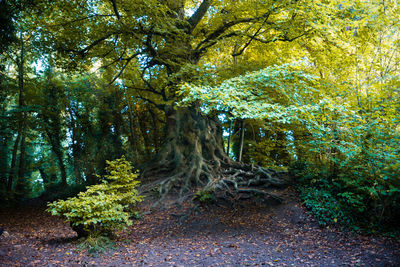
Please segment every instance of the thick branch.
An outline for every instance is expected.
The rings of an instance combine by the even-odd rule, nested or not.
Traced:
[[[207,49],[215,44],[215,40],[221,37],[227,31],[234,26],[244,23],[257,22],[264,19],[264,24],[268,24],[267,20],[270,15],[275,12],[279,9],[296,3],[301,0],[294,0],[281,6],[277,6],[273,7],[267,12],[257,17],[253,17],[243,18],[228,22],[225,23],[219,27],[207,36],[204,40],[199,43],[195,49],[195,54],[200,55],[204,53]],[[231,36],[233,35],[227,34],[225,36]]]
[[[306,31],[294,37],[290,38],[286,36],[284,36],[278,39],[278,41],[292,42],[293,41],[303,36],[304,36],[309,33],[313,31],[313,29]]]
[[[118,62],[123,60],[125,59],[121,56],[119,56],[119,57],[109,63],[105,64],[99,67],[103,69],[109,68],[108,67],[113,65]],[[127,50],[127,48],[125,45],[123,52],[120,54],[124,55]],[[110,53],[114,49],[112,49],[106,53],[106,55]]]
[[[306,31],[294,37],[290,38],[286,36],[282,36],[277,38],[269,39],[271,40],[266,40],[255,37],[251,38],[254,40],[261,43],[266,44],[277,41],[287,42],[291,42],[303,36],[304,36],[309,33],[313,31],[311,30],[307,31]]]
[[[142,99],[148,102],[153,105],[160,110],[162,110],[163,111],[165,107],[165,105],[163,104],[158,104],[148,98],[144,97],[141,95],[139,95],[138,98]]]
[[[106,34],[106,35],[96,40],[89,45],[84,48],[80,50],[69,49],[65,49],[65,51],[70,52],[77,53],[81,55],[82,57],[90,50],[99,44],[115,34],[119,34],[119,32],[114,32],[112,33]]]
[[[116,1],[114,0],[110,0],[112,4],[113,8],[113,10],[118,20],[120,19],[120,15],[117,8],[116,3]]]
[[[153,94],[155,94],[159,96],[161,96],[163,95],[159,92],[155,90],[143,88],[136,87],[134,86],[130,86],[126,85],[127,88],[133,89],[139,91],[147,92]]]
[[[252,17],[239,19],[225,23],[219,27],[214,31],[208,35],[205,39],[198,44],[195,50],[196,50],[198,54],[204,53],[206,49],[213,45],[209,45],[209,43],[214,43],[215,39],[217,39],[222,35],[228,30],[234,26],[244,23],[255,22],[262,20],[264,20],[263,24],[266,24],[268,18],[272,13],[275,9],[275,8],[257,17]]]
[[[204,16],[208,10],[210,6],[212,1],[210,0],[203,0],[199,7],[194,14],[190,17],[188,21],[191,27],[190,30],[191,33],[193,31]]]
[[[244,19],[240,19],[226,23],[217,28],[216,30],[211,33],[202,41],[198,44],[195,50],[201,52],[199,51],[204,51],[204,48],[202,46],[206,45],[207,43],[211,42],[216,39],[220,36],[224,34],[227,30],[234,26],[242,23],[246,23],[255,21],[259,19],[260,18],[242,18]],[[269,16],[269,13],[265,14],[267,15],[268,14]]]
[[[126,62],[123,66],[120,71],[113,79],[110,83],[110,85],[113,83],[121,76],[125,69],[127,67],[131,60],[138,56],[141,53],[140,52],[136,53],[125,59],[122,60],[126,60]]]
[[[251,36],[249,40],[239,51],[232,54],[233,57],[241,55],[245,50],[251,43],[254,39],[260,32],[264,25],[266,24],[269,17],[270,16],[267,16],[263,23],[255,33]]]

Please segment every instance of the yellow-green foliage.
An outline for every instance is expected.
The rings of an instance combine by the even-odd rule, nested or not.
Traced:
[[[139,196],[136,188],[140,182],[136,180],[138,175],[132,172],[132,165],[123,157],[113,161],[107,161],[108,166],[106,169],[109,174],[104,176],[101,184],[91,186],[87,187],[87,191],[79,193],[77,197],[70,198],[66,200],[59,200],[48,204],[48,211],[53,215],[59,216],[64,218],[71,223],[73,228],[80,229],[87,233],[100,232],[110,232],[115,229],[121,229],[128,225],[132,224],[130,212],[136,203],[142,201],[142,196]]]

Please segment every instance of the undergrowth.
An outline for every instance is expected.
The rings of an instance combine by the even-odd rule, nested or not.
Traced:
[[[384,211],[389,212],[378,208],[382,207],[374,199],[374,195],[370,193],[369,186],[366,182],[361,186],[358,185],[356,177],[346,176],[342,173],[337,173],[333,175],[329,170],[307,163],[300,163],[298,162],[291,167],[291,173],[296,179],[297,188],[301,201],[321,226],[325,226],[334,225],[344,229],[356,231],[361,231],[368,234],[376,234],[388,236],[400,239],[400,232],[399,225],[393,220],[385,220],[381,219]],[[391,210],[392,216],[397,213],[398,204],[394,201],[391,205]]]

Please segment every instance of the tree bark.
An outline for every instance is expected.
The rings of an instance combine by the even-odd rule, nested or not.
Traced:
[[[257,188],[271,185],[280,186],[285,183],[275,171],[252,166],[233,161],[225,152],[222,134],[222,125],[218,119],[202,114],[199,105],[195,104],[188,108],[176,108],[169,106],[166,110],[165,140],[158,154],[151,160],[142,166],[142,177],[147,183],[155,179],[154,184],[159,185],[159,191],[162,200],[172,189],[177,189],[181,198],[191,192],[193,188],[202,188],[202,190],[217,190],[225,194],[235,195],[231,192],[241,193],[252,191],[240,189],[251,187],[252,182]]]
[[[21,31],[20,36],[21,48],[19,58],[16,59],[18,70],[18,79],[19,97],[18,101],[19,105],[18,126],[18,134],[14,144],[11,165],[10,172],[7,189],[9,191],[11,191],[14,180],[14,176],[16,172],[16,161],[19,143],[22,138],[21,147],[19,148],[24,148],[23,153],[21,150],[20,159],[24,160],[24,155],[21,155],[25,152],[25,134],[22,132],[26,131],[23,129],[24,125],[25,114],[22,110],[24,106],[24,61],[25,51],[23,35]],[[24,162],[19,162],[19,167],[17,175],[17,184],[20,179],[20,173],[21,173],[20,169],[24,167]]]
[[[130,130],[129,141],[131,145],[131,149],[133,150],[133,155],[135,162],[138,158],[138,153],[137,142],[136,138],[137,139],[134,126],[134,119],[130,104],[128,104],[128,108],[129,112],[128,117],[129,115],[129,128]]]
[[[148,126],[149,126],[146,122],[147,120],[145,119],[147,114],[145,113],[147,112],[140,112],[137,108],[136,110],[136,114],[138,119],[140,131],[143,138],[144,144],[144,149],[146,153],[146,157],[147,159],[151,158],[152,154],[151,149],[151,141],[148,133],[147,132]]]
[[[152,118],[153,128],[153,132],[152,136],[153,142],[153,147],[155,151],[155,153],[158,153],[159,151],[159,130],[158,119],[157,114],[153,111],[155,110],[149,109],[150,114]]]
[[[65,185],[67,184],[67,178],[66,169],[63,160],[63,154],[61,142],[58,138],[56,140],[54,136],[46,126],[45,130],[51,145],[52,150],[54,154],[56,157],[58,165],[60,170],[61,176],[61,183]]]
[[[71,124],[70,124],[72,135],[72,145],[73,165],[76,182],[76,183],[80,183],[80,184],[84,182],[83,179],[82,175],[81,168],[79,161],[81,154],[82,154],[80,146],[80,140],[77,139],[76,119],[75,118],[73,110],[71,105],[69,105],[68,110],[68,112],[70,116]]]
[[[9,153],[6,139],[0,138],[0,184],[0,190],[6,190],[8,181],[7,173],[8,175],[8,164],[7,166],[8,160],[8,153]],[[1,129],[0,131],[1,133]]]
[[[26,143],[26,139],[25,130],[23,130],[20,147],[20,154],[18,172],[16,190],[15,190],[18,195],[23,196],[25,192],[26,188],[25,173],[25,155]]]
[[[61,150],[59,150],[59,152],[57,156],[57,158],[59,165],[61,173],[61,180],[63,185],[67,185],[67,176],[65,166],[63,160],[63,154]]]
[[[47,185],[49,184],[50,180],[49,176],[46,173],[42,167],[39,167],[38,169],[40,173],[41,177],[42,178],[44,187],[45,187],[45,191],[47,191]]]
[[[238,156],[237,161],[240,162],[242,161],[243,150],[244,142],[244,120],[241,120],[240,125],[240,130],[239,145]]]
[[[9,121],[8,121],[6,112],[7,108],[6,96],[8,93],[6,86],[2,86],[2,77],[0,77],[0,190],[7,190],[8,178],[9,171],[8,166],[9,145],[9,141],[12,140],[12,136],[11,132],[9,128]],[[1,64],[0,67],[1,69]]]
[[[135,121],[132,109],[132,104],[128,96],[126,88],[124,86],[124,94],[126,102],[128,109],[128,115],[127,115],[129,119],[129,134],[128,139],[132,150],[134,163],[135,162],[138,160],[138,150],[137,139],[135,131],[134,123]]]
[[[229,130],[228,141],[227,148],[226,152],[227,150],[227,154],[229,157],[230,152],[230,148],[231,144],[232,132],[233,122],[234,121],[230,120]]]
[[[26,115],[24,111],[20,111],[20,129],[22,133],[20,148],[20,153],[18,173],[17,184],[16,191],[23,192],[25,183],[24,179],[25,169],[25,152],[26,144],[25,140],[26,136],[26,129],[24,129],[25,125],[24,124]],[[25,106],[24,99],[24,62],[25,50],[23,36],[21,31],[20,42],[21,40],[21,49],[18,70],[18,75],[19,97],[19,108],[21,109]]]
[[[16,167],[15,169],[16,163],[17,153],[20,140],[21,136],[20,134],[20,130],[18,130],[18,134],[16,138],[14,143],[12,155],[11,164],[9,172],[7,187],[7,191],[9,192],[12,190],[12,186],[14,181],[14,176],[16,172]]]
[[[95,174],[94,164],[93,163],[91,164],[87,164],[87,166],[84,173],[85,173],[85,176],[86,182],[88,185],[92,185],[99,181],[96,175]]]

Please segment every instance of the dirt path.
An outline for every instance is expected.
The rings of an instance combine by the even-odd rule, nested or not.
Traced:
[[[287,200],[284,204],[274,206],[268,205],[246,205],[236,208],[220,207],[212,211],[205,211],[191,216],[181,224],[177,223],[178,219],[170,214],[178,211],[171,209],[156,212],[135,223],[131,228],[121,233],[117,248],[98,255],[93,255],[77,250],[74,240],[75,234],[67,224],[56,218],[50,216],[41,209],[27,208],[13,211],[7,210],[0,210],[0,225],[5,227],[10,235],[0,236],[0,266],[400,266],[400,244],[391,239],[357,235],[340,231],[336,229],[320,228],[304,211],[299,205],[292,190],[288,189],[278,193],[285,196]]]

